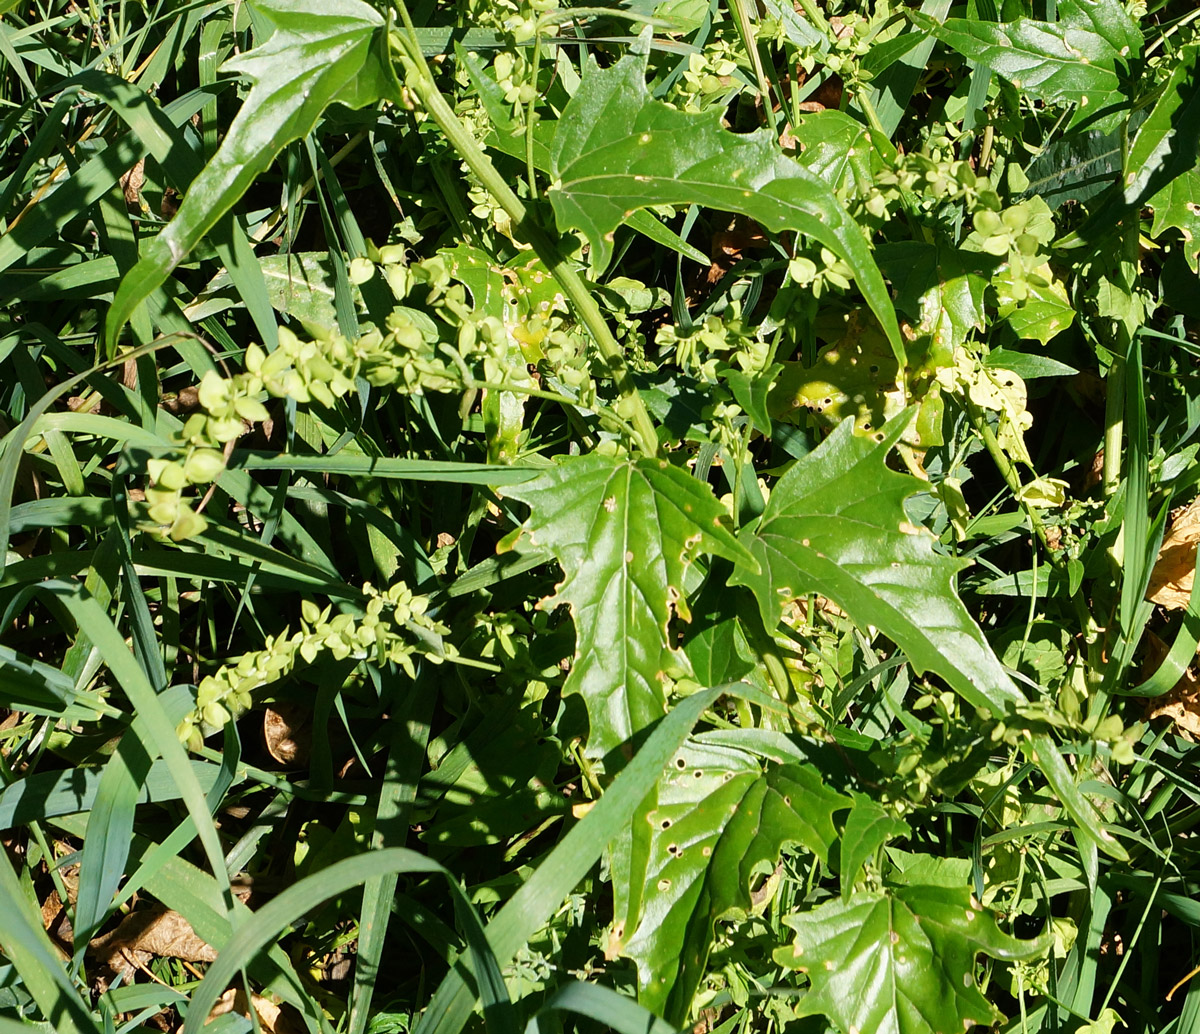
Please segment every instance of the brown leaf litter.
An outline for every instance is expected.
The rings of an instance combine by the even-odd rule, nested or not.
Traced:
[[[1197,548],[1200,543],[1200,496],[1188,505],[1175,511],[1168,531],[1163,540],[1148,586],[1147,599],[1167,610],[1182,610],[1188,607],[1194,580]],[[1163,696],[1148,701],[1147,718],[1170,717],[1178,731],[1189,738],[1200,740],[1200,678],[1193,663],[1183,674],[1173,689]],[[1145,667],[1147,673],[1154,671],[1166,656],[1167,648],[1156,636],[1148,633],[1147,638],[1150,648]]]

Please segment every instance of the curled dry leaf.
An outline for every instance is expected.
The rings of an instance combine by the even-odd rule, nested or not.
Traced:
[[[1147,599],[1167,609],[1185,609],[1188,604],[1193,583],[1198,542],[1200,542],[1200,496],[1189,505],[1175,512],[1170,528],[1163,540],[1148,588]]]
[[[1183,674],[1173,689],[1164,696],[1147,699],[1145,714],[1147,720],[1163,717],[1171,718],[1178,732],[1186,738],[1200,741],[1200,679],[1193,668],[1188,668]],[[1147,678],[1158,669],[1168,654],[1168,645],[1152,632],[1147,631],[1144,638],[1145,652],[1142,664],[1142,677]]]
[[[1152,706],[1147,713],[1147,718],[1171,717],[1178,731],[1194,740],[1200,741],[1200,680],[1193,669],[1188,669],[1170,693],[1152,702]]]
[[[275,760],[284,765],[304,764],[307,760],[311,744],[311,712],[301,706],[285,703],[276,703],[266,707],[263,716],[263,738],[266,749]]]
[[[216,950],[196,934],[189,922],[179,913],[159,907],[135,911],[125,918],[115,930],[94,939],[89,946],[89,953],[102,964],[115,971],[127,970],[144,964],[154,957],[169,957],[191,962],[210,962],[216,959]]]
[[[250,1001],[257,1016],[259,1025],[264,1034],[303,1034],[305,1028],[290,1017],[286,1011],[268,999],[258,995],[252,995]],[[222,995],[209,1014],[208,1023],[220,1016],[233,1013],[249,1018],[249,1008],[244,990],[231,988]]]

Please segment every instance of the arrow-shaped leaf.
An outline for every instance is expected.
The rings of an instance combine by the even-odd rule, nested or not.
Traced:
[[[702,551],[756,567],[754,559],[721,522],[725,512],[707,485],[663,460],[645,458],[633,461],[594,454],[564,459],[533,481],[503,489],[504,496],[529,504],[532,512],[525,526],[535,542],[553,551],[566,575],[551,603],[568,603],[576,624],[576,656],[564,690],[583,694],[591,725],[588,754],[600,758],[664,715],[667,706],[663,681],[669,666],[686,667],[686,659],[668,645],[667,627],[673,611],[687,618],[683,581],[687,567]]]
[[[838,900],[784,920],[796,931],[795,945],[775,950],[776,963],[806,973],[812,989],[798,1002],[800,1015],[828,1015],[842,1032],[860,1031],[875,1034],[944,1034],[994,1022],[1000,1014],[979,991],[974,974],[975,957],[981,952],[1002,960],[1028,959],[1044,953],[1050,943],[1046,937],[1024,942],[1001,931],[991,913],[981,908],[966,888],[919,885],[856,894],[847,904]]]
[[[250,4],[275,30],[261,45],[223,65],[225,70],[240,72],[255,83],[215,155],[192,182],[176,216],[148,246],[142,258],[124,278],[106,320],[106,342],[111,355],[118,334],[139,304],[167,279],[171,271],[236,202],[286,145],[311,133],[324,110],[336,100],[356,109],[397,93],[388,65],[374,49],[384,19],[363,0],[251,0]]]
[[[816,592],[834,601],[861,623],[877,627],[903,650],[917,671],[934,670],[971,703],[1000,715],[1025,699],[1006,674],[979,629],[953,591],[953,576],[965,563],[934,553],[932,535],[909,522],[902,501],[925,487],[918,479],[889,470],[885,462],[887,453],[900,436],[911,414],[905,412],[887,424],[878,442],[852,435],[852,421],[843,421],[819,448],[802,459],[778,482],[758,523],[743,530],[738,539],[758,560],[759,573],[738,566],[732,580],[754,591],[765,623],[774,628],[785,604],[805,593]]]
[[[782,152],[768,131],[736,135],[721,128],[719,111],[689,114],[652,99],[644,83],[648,51],[643,42],[608,70],[588,61],[584,80],[562,114],[551,148],[553,183],[549,194],[560,226],[582,228],[603,267],[611,253],[613,231],[639,209],[662,204],[696,204],[749,216],[770,231],[796,230],[816,239],[849,263],[861,292],[884,328],[902,369],[905,351],[892,304],[866,238],[827,183]],[[861,139],[855,147],[870,146]]]

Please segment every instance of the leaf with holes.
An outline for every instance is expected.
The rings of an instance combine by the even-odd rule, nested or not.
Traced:
[[[740,917],[765,900],[773,884],[751,890],[761,876],[769,879],[785,846],[798,844],[825,862],[837,837],[833,814],[850,806],[852,800],[827,786],[820,770],[812,765],[767,765],[765,773],[759,762],[745,752],[717,745],[690,743],[680,750],[656,790],[635,817],[630,846],[624,861],[613,866],[615,928],[608,952],[633,958],[638,965],[640,1001],[678,1026],[686,1020],[694,994],[704,974],[716,921],[724,917]]]
[[[834,601],[859,623],[876,627],[901,647],[917,671],[935,671],[969,702],[999,715],[1025,699],[1004,671],[978,627],[954,593],[953,576],[965,563],[936,554],[929,532],[908,522],[903,500],[928,486],[916,479],[888,469],[885,456],[902,434],[911,415],[905,412],[888,423],[876,440],[854,436],[850,420],[843,421],[818,449],[797,462],[778,482],[759,521],[738,534],[741,542],[758,560],[759,572],[738,566],[731,581],[748,586],[756,595],[764,623],[772,629],[780,619],[782,606],[805,593],[815,592]]]
[[[1060,24],[1090,29],[1102,37],[1117,50],[1121,57],[1140,57],[1143,44],[1142,34],[1136,20],[1123,3],[1114,3],[1109,0],[1059,0],[1057,13]]]
[[[255,82],[240,111],[230,126],[218,151],[188,187],[186,196],[175,217],[144,250],[140,260],[123,280],[106,320],[106,339],[111,352],[118,333],[142,301],[146,299],[270,165],[284,147],[312,131],[325,109],[335,101],[358,109],[385,97],[399,100],[399,90],[386,59],[381,59],[384,19],[363,0],[254,0],[249,4],[272,29],[271,34],[254,49],[225,63],[224,70],[240,72]]]
[[[812,989],[798,1001],[799,1015],[826,1015],[844,1032],[860,1031],[878,1034],[948,1034],[1001,1019],[999,1011],[979,992],[974,973],[976,955],[983,953],[1004,961],[1030,959],[1046,953],[1050,939],[1020,940],[1001,931],[993,915],[981,907],[966,888],[915,885],[855,894],[849,902],[835,901],[784,920],[797,933],[793,946],[775,949],[776,963],[807,975]]]
[[[613,231],[639,209],[665,204],[696,204],[748,216],[772,233],[793,229],[814,238],[848,262],[863,295],[881,323],[899,362],[903,364],[903,345],[891,300],[865,237],[827,183],[783,154],[769,130],[737,135],[722,129],[717,109],[701,114],[684,113],[651,98],[645,84],[649,36],[643,36],[635,50],[610,68],[602,70],[589,58],[582,84],[563,112],[551,149],[553,183],[549,194],[560,227],[583,229],[602,268],[612,252]]]
[[[720,521],[726,513],[709,488],[683,470],[659,459],[628,460],[593,454],[565,459],[533,481],[503,489],[504,496],[529,504],[532,512],[525,526],[533,541],[553,551],[566,575],[550,605],[568,603],[574,619],[577,637],[575,659],[563,691],[583,695],[591,726],[587,754],[600,759],[663,716],[667,708],[663,681],[669,668],[686,668],[686,658],[668,644],[668,625],[673,612],[688,619],[683,583],[687,567],[702,551],[755,567],[756,562]]]

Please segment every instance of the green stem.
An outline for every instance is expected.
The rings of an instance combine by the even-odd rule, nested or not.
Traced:
[[[1032,528],[1045,550],[1052,565],[1057,568],[1063,568],[1065,558],[1049,544],[1046,527],[1035,507],[1026,503],[1019,498],[1023,485],[1017,468],[1002,448],[979,406],[968,398],[963,398],[970,423],[980,438],[1006,484],[1014,494],[1029,520]]]
[[[738,29],[752,66],[762,100],[766,124],[774,131],[776,127],[769,85],[757,46],[753,24],[745,0],[730,0],[730,6],[735,13]]]
[[[641,451],[652,456],[658,452],[657,433],[651,417],[630,378],[622,347],[616,340],[582,279],[552,240],[534,222],[525,206],[511,189],[466,128],[458,119],[434,82],[416,41],[415,31],[404,0],[391,0],[409,33],[403,57],[406,85],[437,124],[446,138],[508,215],[517,229],[528,242],[556,280],[595,342],[609,374],[632,409],[631,420]]]
[[[536,171],[534,157],[534,137],[536,97],[527,104],[525,116],[526,122],[526,155],[527,177],[531,200],[538,197]],[[530,80],[536,92],[537,85],[541,46],[541,35],[540,30],[535,36],[531,58],[531,67]]]
[[[832,43],[834,38],[830,24],[823,15],[812,0],[799,0],[800,5],[808,19],[812,22],[814,26],[822,32]]]
[[[1118,319],[1113,331],[1113,360],[1106,379],[1106,395],[1104,449],[1102,480],[1104,495],[1108,497],[1114,495],[1120,483],[1127,376],[1125,359],[1136,331],[1128,319]],[[1119,265],[1120,288],[1131,301],[1138,272],[1140,235],[1140,225],[1136,212],[1127,214],[1122,229],[1122,259]],[[1123,175],[1128,172],[1130,142],[1127,123],[1122,126],[1121,137]]]
[[[869,88],[864,87],[857,90],[855,96],[855,101],[866,118],[870,127],[874,131],[875,135],[872,142],[885,160],[892,163],[898,158],[898,153],[885,130],[874,106],[870,99],[870,92]]]

